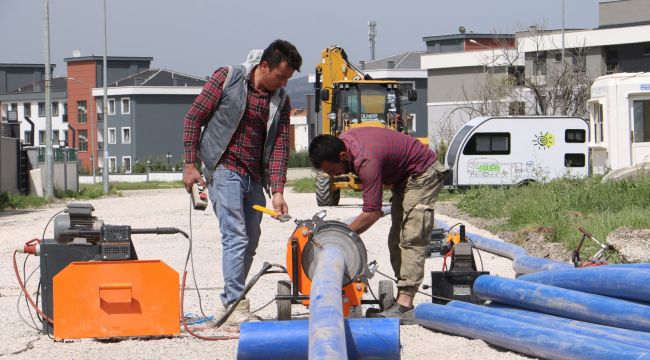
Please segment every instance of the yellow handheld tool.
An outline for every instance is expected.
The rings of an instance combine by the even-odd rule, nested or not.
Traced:
[[[281,222],[286,222],[290,220],[291,220],[291,216],[288,214],[279,214],[275,211],[261,206],[259,205],[252,205],[253,209],[267,214],[280,221]]]

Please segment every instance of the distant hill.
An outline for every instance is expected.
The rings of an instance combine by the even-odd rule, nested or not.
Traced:
[[[304,77],[295,78],[290,80],[285,88],[290,98],[292,107],[295,108],[306,108],[307,101],[306,96],[309,94],[313,94],[314,92],[313,84],[308,82],[308,76],[302,76]]]

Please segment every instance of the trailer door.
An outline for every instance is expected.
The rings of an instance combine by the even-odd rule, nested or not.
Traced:
[[[650,99],[648,100],[636,100],[632,101],[632,108],[633,108],[631,141],[632,165],[635,165],[650,161]]]

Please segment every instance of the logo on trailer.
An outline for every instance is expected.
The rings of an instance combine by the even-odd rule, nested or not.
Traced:
[[[551,147],[555,144],[555,139],[554,135],[548,132],[544,133],[539,132],[541,133],[540,134],[535,136],[533,140],[533,144],[539,148],[537,149],[547,149]]]

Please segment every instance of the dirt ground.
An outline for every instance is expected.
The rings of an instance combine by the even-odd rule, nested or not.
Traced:
[[[67,359],[83,358],[196,359],[203,358],[236,359],[238,340],[211,342],[200,340],[184,332],[178,337],[158,339],[128,339],[109,341],[86,339],[56,342],[31,327],[24,299],[16,306],[20,291],[12,267],[12,255],[15,248],[35,237],[40,237],[49,218],[65,206],[61,203],[41,209],[0,213],[0,263],[3,269],[0,273],[0,310],[3,315],[0,321],[0,355],[20,359],[48,358]],[[173,226],[189,232],[190,210],[189,198],[182,188],[162,190],[126,191],[120,196],[90,201],[95,207],[95,215],[112,225],[129,225],[135,228]],[[520,355],[492,347],[481,341],[434,332],[417,325],[401,326],[402,359],[508,359],[525,358]],[[216,218],[209,207],[205,212],[191,211],[195,272],[204,312],[209,315],[214,314],[222,284],[220,261],[221,248]],[[183,267],[189,243],[180,235],[151,236],[147,235],[133,235],[135,247],[140,259],[160,259],[180,273]],[[295,226],[292,222],[281,223],[265,216],[262,226],[262,236],[251,274],[257,273],[264,262],[284,264],[286,242]],[[369,260],[377,260],[380,271],[392,275],[386,242],[390,219],[386,216],[361,236],[366,245]],[[257,309],[272,300],[275,294],[277,281],[288,278],[284,273],[263,276],[249,294],[252,309]],[[296,194],[289,190],[286,195],[291,215],[298,219],[311,218],[318,210],[313,194]],[[484,267],[493,274],[506,277],[514,277],[510,260],[493,255],[483,254]],[[341,206],[328,209],[327,219],[348,219],[360,211],[360,199],[341,199]],[[195,291],[187,291],[185,312],[200,313],[199,302]],[[273,303],[257,312],[263,319],[272,320],[276,315],[276,307]],[[435,214],[448,223],[454,223],[459,220],[444,211],[450,206],[441,206]],[[427,260],[426,271],[441,269],[441,257]],[[309,310],[297,305],[292,307],[293,317],[306,318]],[[27,261],[27,274],[36,269],[39,261],[31,256]],[[28,286],[31,292],[35,292],[39,274],[37,269]],[[469,231],[489,234],[465,221]],[[375,290],[382,276],[377,275],[369,281]],[[428,297],[418,294],[415,303],[430,302]],[[200,334],[211,335],[220,333],[210,329]],[[52,237],[51,225],[45,237]],[[426,274],[424,284],[430,284],[430,278]],[[21,254],[18,259],[21,265],[25,257]]]

